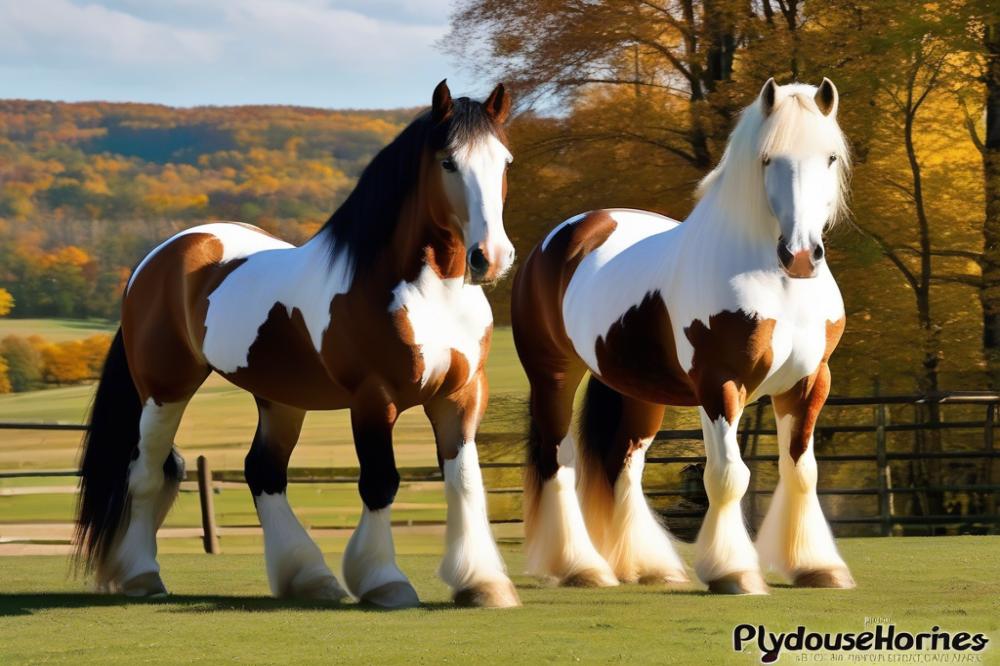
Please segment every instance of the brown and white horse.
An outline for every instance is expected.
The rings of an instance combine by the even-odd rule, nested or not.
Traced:
[[[648,212],[600,209],[564,221],[534,250],[515,278],[512,306],[515,343],[530,381],[531,437],[525,501],[526,543],[530,571],[570,584],[602,586],[624,581],[683,581],[687,574],[667,535],[647,506],[641,485],[645,453],[661,423],[665,405],[699,406],[707,459],[704,481],[710,504],[697,540],[694,570],[713,592],[762,594],[767,589],[760,572],[760,559],[801,586],[850,587],[854,582],[837,549],[817,498],[813,429],[830,387],[828,360],[844,329],[844,307],[838,287],[824,261],[823,230],[843,209],[849,152],[836,120],[838,94],[827,78],[820,86],[765,84],[758,99],[745,109],[717,168],[702,183],[699,202],[684,224]],[[779,433],[780,480],[754,548],[739,505],[750,479],[735,436],[744,405],[763,395],[772,395]],[[588,369],[591,374],[580,418],[578,441],[570,431],[575,390]]]
[[[247,224],[214,223],[182,231],[152,251],[134,271],[124,297],[121,322],[97,392],[81,466],[82,486],[78,522],[79,557],[94,571],[100,588],[139,596],[165,593],[156,558],[156,535],[183,476],[183,461],[172,445],[186,403],[213,370],[254,395],[259,410],[259,424],[245,464],[245,473],[263,529],[268,577],[274,595],[337,600],[346,595],[319,550],[293,514],[286,497],[287,467],[307,410],[349,409],[360,467],[361,520],[344,554],[343,571],[348,590],[358,599],[390,608],[418,604],[417,595],[395,561],[389,512],[399,484],[392,448],[392,429],[400,412],[421,404],[433,425],[447,496],[447,550],[439,572],[461,604],[513,606],[519,601],[491,535],[474,438],[488,399],[484,365],[492,333],[492,312],[479,284],[499,279],[512,265],[515,252],[502,227],[507,165],[512,159],[502,130],[512,102],[500,84],[484,103],[452,97],[444,81],[434,91],[432,109],[417,118],[370,162],[351,195],[311,240],[297,248]]]

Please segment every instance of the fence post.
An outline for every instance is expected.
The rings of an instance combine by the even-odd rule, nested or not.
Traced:
[[[987,453],[992,454],[995,446],[994,437],[994,429],[997,407],[997,402],[992,402],[987,408],[987,415],[986,422],[984,426],[984,447]],[[983,483],[988,486],[993,484],[993,476],[994,458],[988,456],[985,460],[985,471]],[[997,493],[991,491],[986,493],[987,501],[987,513],[992,516],[995,516],[997,512]]]
[[[762,427],[763,403],[758,399],[753,415],[750,419],[742,441],[740,445],[741,455],[752,464],[749,491],[748,522],[756,531],[759,503],[758,485],[759,481],[759,465],[757,460],[759,435]],[[747,437],[750,441],[749,458],[747,454]]]
[[[884,403],[880,403],[876,408],[876,453],[878,472],[878,495],[881,536],[891,536],[891,522],[889,478],[886,444],[886,412]]]
[[[209,554],[219,554],[221,550],[216,527],[214,507],[213,488],[211,471],[206,457],[202,455],[197,457],[197,474],[203,533],[203,543],[205,552]]]

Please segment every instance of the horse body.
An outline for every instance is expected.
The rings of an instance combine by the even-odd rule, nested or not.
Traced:
[[[572,235],[572,242],[595,246],[575,267],[557,258],[570,274],[562,301],[562,318],[573,349],[589,371],[620,392],[639,398],[659,397],[664,404],[698,405],[692,374],[697,345],[704,346],[703,330],[713,338],[725,336],[727,345],[748,350],[750,339],[760,339],[753,347],[768,359],[765,376],[756,378],[753,372],[741,378],[751,402],[761,395],[781,394],[817,368],[825,352],[826,328],[844,318],[843,302],[834,278],[824,264],[814,280],[789,280],[775,263],[772,251],[754,252],[736,242],[713,252],[701,240],[716,236],[690,218],[684,225],[657,215],[640,211],[602,210],[572,218],[553,232],[543,244],[543,252],[558,234]],[[593,238],[586,237],[596,218],[612,218]],[[615,339],[628,341],[628,353],[610,348]],[[639,372],[616,366],[625,357]],[[607,226],[614,224],[614,230],[600,243]],[[667,322],[670,331],[656,329]],[[575,225],[582,226],[578,234],[572,233]]]
[[[643,498],[641,484],[645,453],[662,422],[665,404],[699,407],[706,448],[705,484],[710,504],[697,541],[695,572],[716,593],[765,593],[760,560],[800,585],[846,587],[854,584],[836,548],[816,496],[816,465],[811,443],[815,421],[830,389],[828,360],[844,329],[844,305],[838,288],[823,259],[822,229],[842,208],[847,152],[835,120],[836,90],[826,79],[822,86],[777,86],[770,80],[755,103],[745,110],[718,167],[703,183],[699,202],[683,225],[653,213],[615,209],[593,211],[564,221],[533,251],[515,278],[511,309],[515,341],[531,385],[531,437],[525,487],[526,546],[530,570],[566,583],[602,586],[624,581],[686,581],[684,566]],[[735,436],[744,405],[763,395],[772,395],[778,425],[780,482],[754,547],[747,533],[739,504],[750,479]],[[588,370],[591,374],[579,419],[578,437],[570,430],[576,388]]]
[[[163,593],[154,538],[183,475],[183,462],[171,441],[187,403],[212,370],[255,396],[260,421],[243,469],[263,528],[268,576],[274,595],[337,600],[347,595],[287,503],[287,466],[308,409],[349,409],[360,469],[361,520],[346,549],[343,568],[348,590],[359,599],[389,608],[418,604],[415,591],[395,563],[390,511],[400,481],[392,450],[392,429],[401,411],[422,404],[434,430],[448,498],[447,549],[440,573],[462,604],[513,606],[519,602],[490,533],[474,438],[489,396],[484,370],[492,329],[492,314],[479,283],[500,278],[514,258],[501,221],[509,153],[500,139],[511,101],[500,85],[485,103],[452,99],[444,82],[435,90],[433,109],[416,120],[374,159],[347,200],[318,234],[297,248],[250,225],[214,222],[183,231],[156,248],[135,270],[123,299],[122,321],[100,382],[81,468],[83,480],[78,525],[80,554],[106,589],[138,595]]]
[[[159,367],[144,371],[143,361],[167,364],[182,376],[198,374],[182,367],[196,365],[205,373],[213,369],[240,387],[261,398],[305,409],[346,409],[360,383],[375,376],[380,384],[390,387],[396,405],[403,410],[466,385],[483,368],[492,328],[492,313],[481,286],[466,284],[463,275],[442,279],[439,266],[426,258],[413,275],[399,275],[398,265],[391,261],[364,284],[353,285],[343,256],[328,266],[326,240],[320,236],[297,248],[246,224],[215,223],[187,229],[162,244],[139,266],[129,286],[123,308],[125,343],[134,362],[140,393],[161,401],[190,391],[187,380],[167,388],[170,373]],[[168,306],[151,310],[150,303],[166,285],[187,284],[188,288],[168,289],[165,297],[174,300]],[[152,358],[142,349],[185,349],[180,356]],[[185,326],[176,327],[174,314],[183,311]]]

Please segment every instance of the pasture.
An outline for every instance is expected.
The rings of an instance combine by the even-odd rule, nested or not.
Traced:
[[[262,558],[262,543],[249,491],[241,484],[227,484],[215,499],[224,555],[201,554],[197,493],[183,491],[165,525],[176,533],[159,541],[164,578],[173,595],[164,600],[134,601],[92,594],[84,581],[72,577],[64,553],[75,497],[67,488],[52,494],[44,487],[73,485],[69,479],[0,480],[0,536],[27,532],[26,524],[40,528],[26,550],[59,554],[0,557],[0,663],[23,662],[127,663],[184,660],[208,664],[224,660],[258,663],[333,661],[350,663],[551,662],[757,663],[755,653],[739,657],[731,652],[731,628],[740,623],[764,624],[774,632],[805,625],[811,629],[861,631],[866,617],[886,618],[902,629],[921,631],[936,625],[951,631],[983,631],[995,637],[1000,613],[1000,562],[997,537],[962,537],[935,539],[845,539],[840,542],[860,587],[852,591],[799,590],[776,583],[769,597],[711,597],[696,583],[679,588],[625,586],[608,590],[553,589],[524,574],[520,524],[493,526],[525,607],[510,611],[463,610],[450,605],[447,588],[434,574],[443,549],[443,528],[418,523],[443,518],[445,504],[439,483],[404,483],[394,509],[394,520],[419,524],[396,529],[400,563],[423,598],[424,608],[388,613],[347,603],[334,607],[269,598]],[[240,469],[256,421],[251,397],[213,376],[192,403],[176,440],[190,464],[198,454],[208,455],[216,469]],[[492,397],[480,444],[484,459],[519,456],[526,387],[508,328],[497,330],[488,367]],[[293,484],[289,489],[292,506],[313,532],[335,571],[361,507],[354,484]],[[76,464],[78,433],[6,431],[0,439],[0,468],[70,468]],[[292,461],[294,467],[356,465],[346,412],[311,413]],[[83,421],[92,386],[78,386],[0,397],[0,420]],[[410,410],[396,427],[397,457],[401,465],[434,465],[432,434],[420,410]],[[40,333],[86,336],[94,329],[69,322],[45,322]],[[984,662],[1000,662],[992,645]],[[691,562],[691,546],[682,543],[681,554]],[[678,424],[677,411],[667,421]]]
[[[176,438],[184,456],[191,462],[200,454],[209,457],[215,469],[241,469],[256,426],[256,410],[251,396],[213,373],[188,407]],[[495,332],[487,369],[491,390],[490,405],[480,433],[481,455],[486,456],[493,438],[523,431],[527,382],[517,358],[509,328],[498,328]],[[60,469],[75,467],[80,434],[72,432],[7,431],[0,440],[0,469]],[[309,413],[291,463],[293,467],[357,465],[347,411]],[[71,423],[84,423],[93,388],[90,384],[0,396],[0,421],[61,421]],[[432,432],[421,409],[412,409],[402,415],[395,429],[396,460],[400,466],[436,465]],[[7,331],[27,335],[35,333],[54,339],[57,335],[83,337],[96,332],[90,322],[73,322],[66,320],[0,320],[0,337]]]
[[[375,611],[349,602],[338,607],[269,599],[258,542],[224,543],[225,555],[190,554],[196,543],[167,542],[162,559],[164,577],[173,594],[164,600],[136,601],[90,594],[81,582],[68,577],[65,558],[47,557],[0,557],[0,663],[157,663],[162,661],[280,663],[312,662],[357,663],[759,663],[755,653],[737,657],[731,649],[731,629],[741,623],[764,624],[772,631],[794,630],[800,623],[815,631],[862,631],[866,617],[886,618],[900,629],[924,631],[935,625],[951,631],[982,631],[996,640],[1000,616],[1000,561],[996,536],[930,539],[846,539],[840,545],[859,582],[854,591],[828,591],[775,586],[767,597],[710,597],[697,584],[669,591],[661,587],[629,586],[603,590],[549,588],[525,576],[514,575],[524,607],[506,611],[456,609],[450,605],[446,587],[433,575],[443,546],[435,534],[409,534],[399,537],[400,566],[409,574],[424,602],[423,608],[394,612]],[[330,563],[336,567],[346,536],[319,539]],[[516,574],[524,567],[519,548],[508,541],[503,547],[509,569]],[[1000,663],[997,645],[989,645],[983,663]],[[793,663],[797,655],[790,653],[778,663]]]

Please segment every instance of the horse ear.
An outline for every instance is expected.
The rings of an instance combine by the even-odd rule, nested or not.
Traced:
[[[432,100],[432,118],[435,123],[443,121],[449,117],[453,108],[453,102],[449,88],[445,79],[438,84],[434,90]]]
[[[836,87],[829,78],[824,78],[815,95],[814,99],[821,112],[825,115],[834,115],[835,117],[839,103],[839,94]]]
[[[770,77],[762,88],[759,95],[761,102],[761,107],[764,117],[769,116],[774,107],[776,99],[777,85],[773,77]]]
[[[487,113],[497,124],[501,125],[505,123],[510,113],[512,102],[511,95],[506,92],[503,83],[499,83],[488,97],[483,104]]]

